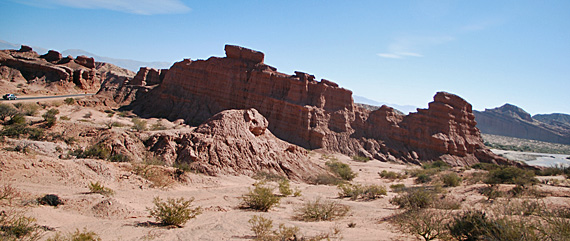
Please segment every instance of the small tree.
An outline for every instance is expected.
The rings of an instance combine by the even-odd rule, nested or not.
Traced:
[[[191,208],[191,203],[193,202],[194,198],[187,200],[183,198],[176,199],[172,198],[168,198],[166,201],[162,201],[159,197],[155,197],[153,203],[155,204],[154,208],[146,208],[154,218],[163,225],[168,226],[173,226],[180,227],[184,224],[189,220],[194,218],[201,213],[201,207]]]

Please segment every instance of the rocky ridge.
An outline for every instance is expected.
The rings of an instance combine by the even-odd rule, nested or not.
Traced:
[[[532,117],[529,113],[518,107],[510,104],[506,104],[502,106],[492,109],[487,109],[484,111],[474,111],[478,123],[477,126],[482,133],[527,139],[564,144],[570,144],[570,125],[564,122],[564,115],[560,114],[559,116],[539,115]]]
[[[268,129],[280,139],[310,149],[322,148],[350,155],[364,156],[384,161],[401,161],[419,164],[426,161],[443,160],[454,165],[468,165],[481,161],[507,163],[506,159],[496,156],[484,147],[470,104],[458,96],[443,92],[437,93],[427,109],[420,109],[416,112],[406,116],[385,105],[374,112],[355,105],[352,99],[352,92],[340,87],[336,83],[324,79],[316,81],[315,76],[301,72],[290,75],[278,72],[275,68],[263,63],[264,53],[236,46],[226,45],[226,57],[212,57],[207,60],[185,60],[176,63],[163,75],[156,85],[147,85],[158,81],[138,81],[126,80],[110,88],[104,85],[98,95],[117,100],[143,117],[163,117],[171,120],[182,119],[191,124],[200,124],[220,112],[232,109],[255,109],[269,121]]]
[[[60,52],[52,50],[43,55],[39,55],[30,47],[24,45],[18,50],[0,50],[0,79],[7,82],[1,84],[8,91],[18,92],[15,87],[13,87],[8,83],[17,83],[20,87],[16,88],[25,92],[25,86],[34,85],[41,86],[43,90],[46,88],[52,92],[59,93],[94,92],[100,89],[101,83],[116,76],[121,76],[127,78],[133,77],[134,73],[110,64],[97,62],[92,57],[82,56],[75,57],[69,56],[64,57]]]

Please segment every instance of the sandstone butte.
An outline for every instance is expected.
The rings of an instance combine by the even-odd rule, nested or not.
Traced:
[[[388,106],[372,111],[356,106],[353,101],[351,91],[340,87],[335,83],[324,79],[317,81],[313,75],[300,72],[290,75],[278,72],[275,68],[264,64],[264,53],[232,45],[225,45],[226,57],[211,57],[206,60],[184,60],[176,63],[168,70],[141,69],[134,79],[107,81],[97,95],[109,103],[119,104],[143,117],[160,117],[172,120],[182,119],[187,123],[198,126],[222,111],[236,109],[254,109],[269,121],[267,129],[277,137],[285,141],[309,149],[323,149],[353,156],[363,156],[383,161],[393,161],[419,164],[437,160],[442,160],[454,166],[462,166],[482,162],[505,164],[515,164],[494,154],[484,146],[471,106],[467,101],[455,95],[444,92],[437,92],[428,109],[418,109],[416,113],[403,115]],[[178,139],[177,143],[190,136],[179,135],[168,140]],[[178,145],[178,149],[169,153],[180,153],[185,145]],[[175,160],[189,162],[197,159],[183,160],[178,155]]]

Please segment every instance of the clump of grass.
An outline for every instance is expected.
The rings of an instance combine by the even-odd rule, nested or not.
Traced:
[[[98,182],[92,183],[94,182],[90,182],[90,183],[88,186],[89,189],[91,193],[95,193],[100,194],[106,196],[110,196],[114,195],[114,191],[111,189],[104,186]]]
[[[191,205],[194,200],[194,198],[187,200],[183,198],[173,199],[175,198],[169,198],[168,197],[166,201],[162,201],[159,197],[155,197],[153,201],[154,207],[152,208],[147,208],[151,216],[153,216],[156,220],[158,222],[165,226],[170,226],[181,227],[189,220],[194,218],[201,213],[201,207],[192,208]]]
[[[381,178],[383,178],[393,180],[399,180],[407,178],[407,175],[403,173],[393,172],[395,171],[389,171],[383,170],[382,172],[378,173]]]
[[[166,126],[164,126],[161,122],[157,122],[153,124],[150,129],[155,131],[158,130],[165,130],[167,129]]]
[[[110,149],[103,144],[99,143],[88,147],[85,151],[81,151],[80,149],[76,150],[73,154],[77,156],[79,158],[92,158],[105,159],[109,158],[111,153]]]
[[[371,160],[372,159],[368,157],[355,155],[356,156],[352,156],[352,160],[360,162],[367,162]]]
[[[278,204],[280,200],[279,196],[273,194],[274,188],[270,187],[264,182],[258,182],[254,184],[254,188],[250,189],[248,193],[242,196],[242,208],[252,209],[260,211],[266,212],[273,206]]]
[[[445,170],[450,168],[450,165],[441,160],[438,160],[433,162],[424,164],[422,166],[423,169],[432,169]]]
[[[335,185],[335,186],[346,182],[346,181],[335,175],[328,174],[321,173],[323,174],[319,174],[313,178],[312,177],[311,183],[318,185]]]
[[[94,232],[92,231],[88,231],[85,228],[82,232],[78,229],[76,229],[76,231],[72,233],[63,234],[59,232],[55,234],[56,235],[52,237],[47,239],[47,241],[99,241],[103,240]]]
[[[401,183],[397,184],[394,184],[390,185],[390,187],[393,191],[398,193],[401,192],[405,191],[406,187],[405,184]]]
[[[329,168],[331,172],[337,175],[342,179],[348,181],[350,181],[357,176],[357,174],[353,172],[349,165],[346,164],[339,161],[333,161],[328,161],[325,163]]]
[[[455,173],[449,173],[442,176],[441,175],[441,180],[444,184],[444,187],[456,187],[460,185],[461,184],[462,178],[460,177]]]
[[[261,180],[278,182],[286,179],[287,178],[281,175],[263,171],[259,171],[251,178],[253,178],[257,180]]]
[[[173,179],[170,171],[161,168],[164,164],[163,162],[155,158],[145,160],[145,163],[141,164],[134,165],[133,172],[138,175],[148,180],[152,183],[152,187],[157,188],[168,188],[174,184],[174,179]]]
[[[342,198],[347,197],[353,200],[362,199],[367,200],[371,200],[376,199],[382,196],[388,194],[385,188],[381,186],[377,185],[373,185],[363,186],[359,184],[342,184],[337,187],[341,190],[338,195]]]
[[[425,173],[422,173],[417,175],[415,181],[414,179],[414,183],[418,184],[422,184],[431,182],[432,180],[431,176]]]
[[[136,117],[132,119],[133,125],[133,129],[140,132],[141,131],[145,131],[147,128],[147,121],[145,120],[143,120],[137,117]]]
[[[429,207],[433,204],[434,200],[434,196],[435,196],[433,192],[428,190],[423,187],[418,187],[420,188],[407,189],[406,192],[403,192],[398,195],[390,200],[390,203],[399,207],[399,208],[411,210],[412,209],[420,209]]]
[[[337,202],[331,201],[322,201],[321,198],[318,198],[314,201],[309,201],[305,203],[302,207],[296,210],[296,218],[303,221],[328,221],[333,220],[344,217],[350,210],[350,207],[341,204]]]
[[[65,100],[64,98],[64,103],[68,105],[73,105],[75,103],[75,99],[73,98],[66,98]]]

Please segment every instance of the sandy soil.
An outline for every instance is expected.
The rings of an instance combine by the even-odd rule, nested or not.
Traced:
[[[49,194],[56,194],[64,200],[64,204],[56,207],[33,204],[26,208],[26,214],[37,219],[37,224],[48,227],[41,239],[52,237],[58,232],[72,232],[78,229],[96,232],[103,240],[250,240],[254,237],[247,220],[257,214],[273,220],[274,225],[298,226],[304,235],[315,235],[339,229],[343,240],[417,240],[414,236],[402,233],[382,219],[398,213],[397,207],[389,203],[390,198],[398,195],[389,188],[390,184],[402,183],[408,186],[414,185],[412,177],[395,182],[380,178],[378,174],[383,170],[401,172],[413,166],[375,161],[363,162],[352,161],[348,156],[316,150],[310,152],[310,161],[323,165],[328,159],[335,158],[347,164],[358,174],[353,183],[383,185],[388,191],[387,195],[372,201],[354,201],[338,198],[338,188],[333,186],[292,183],[292,187],[302,190],[302,197],[283,197],[279,205],[265,213],[240,209],[241,198],[257,181],[247,176],[223,176],[213,177],[200,174],[185,173],[181,181],[166,189],[152,188],[151,182],[135,174],[131,163],[116,163],[93,159],[59,159],[62,150],[73,149],[62,142],[35,142],[24,140],[4,139],[0,144],[0,186],[10,185],[21,193],[21,201],[32,203],[39,197]],[[152,202],[155,197],[166,198],[196,198],[192,205],[203,207],[203,213],[188,222],[181,228],[170,229],[154,225],[147,209],[153,206]],[[76,133],[83,129],[104,127],[110,121],[120,122],[126,125],[132,125],[130,118],[114,115],[83,107],[62,105],[58,107],[60,111],[59,118],[65,116],[70,120],[60,120],[54,131]],[[349,215],[335,221],[309,222],[298,221],[294,218],[296,210],[306,202],[318,199],[337,201],[352,208]],[[464,182],[462,186],[444,189],[447,196],[460,200],[463,209],[478,207],[486,198],[477,192],[484,184],[468,184]],[[562,179],[557,186],[540,184],[536,187],[549,193],[542,201],[550,206],[570,206],[570,189],[563,177],[544,177],[545,182],[551,178]],[[115,195],[107,197],[102,195],[89,193],[88,185],[92,182],[98,182],[114,190]],[[464,177],[477,174],[478,170],[462,170],[456,168],[451,170]],[[168,128],[188,128],[184,126],[153,118],[149,123],[160,121]],[[17,145],[34,146],[28,153],[12,150]],[[505,184],[502,188],[506,190],[513,187]],[[348,227],[352,222],[357,226]]]

